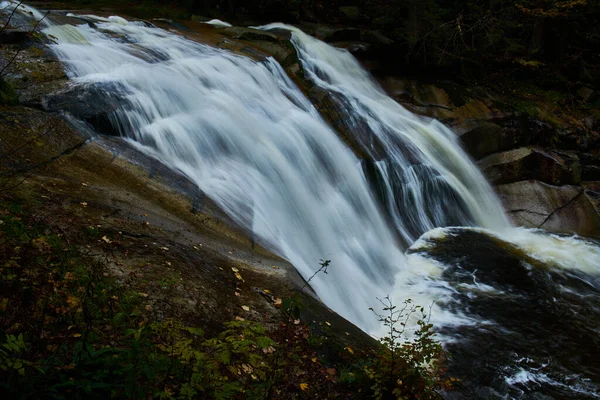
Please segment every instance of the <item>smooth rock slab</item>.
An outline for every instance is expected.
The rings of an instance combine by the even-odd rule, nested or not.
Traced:
[[[507,213],[515,225],[531,228],[542,228],[550,232],[576,234],[583,236],[600,237],[600,217],[581,187],[572,185],[564,186],[553,186],[534,180],[528,180],[497,186],[496,190],[504,206]]]

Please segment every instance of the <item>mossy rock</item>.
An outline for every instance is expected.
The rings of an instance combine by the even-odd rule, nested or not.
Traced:
[[[3,78],[0,77],[0,105],[8,105],[13,106],[19,104],[19,100],[18,96],[16,92],[10,83],[6,82]]]

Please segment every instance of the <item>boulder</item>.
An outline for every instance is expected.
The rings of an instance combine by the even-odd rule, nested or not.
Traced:
[[[536,180],[523,181],[497,186],[496,190],[508,214],[516,225],[532,228],[541,228],[551,232],[561,233],[576,234],[583,236],[600,237],[600,216],[586,194],[584,188],[577,186],[552,186]]]
[[[581,183],[581,170],[578,157],[572,154],[554,152],[537,148],[519,148],[513,150],[489,155],[478,162],[479,166],[490,182],[496,185],[531,179],[554,185],[577,184]]]
[[[494,122],[486,121],[481,121],[476,124],[473,124],[473,128],[462,134],[460,138],[467,152],[477,160],[487,155],[511,148],[516,143],[515,138],[511,135],[507,135],[503,128]]]
[[[56,112],[67,112],[77,119],[87,122],[97,133],[114,136],[120,136],[119,128],[112,118],[112,114],[121,106],[121,100],[122,90],[113,84],[97,84],[99,85],[76,86],[50,96],[46,101],[46,110]]]
[[[556,136],[557,130],[548,124],[532,118],[524,114],[503,115],[494,112],[488,113],[482,112],[479,116],[475,113],[472,118],[464,119],[456,118],[452,127],[459,135],[468,153],[476,159],[498,152],[513,149],[520,146],[534,145],[551,147],[553,140]]]

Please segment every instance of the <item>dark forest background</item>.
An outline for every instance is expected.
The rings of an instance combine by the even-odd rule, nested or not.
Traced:
[[[544,74],[556,85],[561,80],[594,83],[600,78],[600,0],[395,0],[328,0],[173,0],[166,3],[160,0],[146,0],[135,4],[139,8],[146,8],[148,12],[157,10],[158,5],[162,10],[177,10],[181,17],[201,16],[223,18],[235,23],[283,22],[332,24],[375,31],[384,35],[375,42],[378,51],[387,57],[394,67],[401,65],[408,70],[434,72],[480,78],[500,70],[510,72]],[[109,3],[126,7],[132,3],[128,1],[106,1],[78,0],[80,4],[96,5]]]

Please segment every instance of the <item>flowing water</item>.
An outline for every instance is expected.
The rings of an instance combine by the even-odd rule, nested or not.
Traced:
[[[600,341],[600,247],[590,241],[511,227],[489,185],[459,146],[455,135],[440,123],[415,116],[389,98],[350,54],[321,42],[290,26],[275,23],[261,29],[289,29],[307,78],[329,94],[345,119],[345,128],[369,160],[359,160],[272,58],[257,61],[192,41],[144,22],[86,15],[78,25],[45,25],[44,32],[56,41],[51,47],[65,64],[73,85],[84,91],[118,99],[118,107],[110,114],[109,123],[126,139],[193,181],[241,226],[252,232],[267,247],[291,262],[305,278],[317,270],[320,258],[333,260],[328,274],[311,282],[322,301],[375,336],[380,326],[367,309],[376,304],[375,297],[391,293],[397,304],[408,297],[425,306],[433,303],[432,319],[446,345],[454,355],[451,369],[468,383],[463,391],[446,395],[461,398],[600,398]],[[227,23],[210,21],[216,30]],[[27,8],[38,20],[43,14]]]
[[[277,63],[271,59],[256,61],[186,39],[158,28],[110,17],[94,19],[94,27],[84,24],[77,26],[51,26],[44,31],[58,40],[53,49],[65,63],[74,84],[117,95],[122,104],[110,117],[121,134],[166,164],[182,172],[194,182],[240,225],[250,230],[269,248],[291,261],[304,277],[308,277],[318,268],[320,259],[331,259],[333,263],[328,276],[313,281],[316,292],[332,308],[366,329],[374,329],[376,321],[368,309],[373,303],[373,293],[390,290],[393,276],[403,263],[403,257],[372,196],[357,159],[342,143]]]
[[[332,94],[339,107],[344,113],[347,129],[357,136],[359,143],[375,162],[376,172],[383,186],[384,202],[398,232],[407,243],[412,243],[422,234],[436,227],[461,225],[475,225],[499,231],[510,226],[496,197],[482,175],[457,143],[457,135],[436,120],[426,120],[415,116],[384,93],[369,74],[349,52],[335,48],[314,38],[291,26],[280,24],[271,24],[260,28],[265,29],[286,29],[293,32],[292,42],[295,46],[307,77],[320,87]]]

